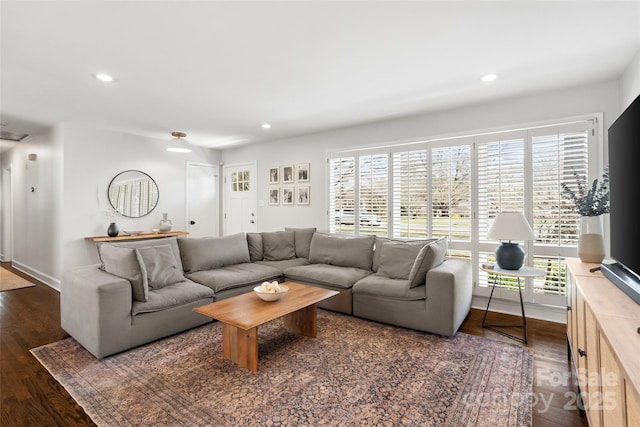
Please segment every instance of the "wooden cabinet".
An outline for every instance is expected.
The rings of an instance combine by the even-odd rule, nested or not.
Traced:
[[[638,392],[640,388],[640,364],[637,359],[640,352],[640,306],[627,296],[600,273],[588,271],[596,264],[586,264],[575,258],[571,258],[567,260],[568,270],[568,297],[567,336],[573,364],[578,378],[582,400],[590,427],[640,427],[640,402]]]
[[[603,398],[602,411],[602,417],[604,425],[609,426],[625,426],[624,417],[625,413],[624,406],[620,404],[623,400],[622,385],[620,380],[622,373],[611,348],[604,336],[600,335],[601,365],[602,380],[601,389]]]
[[[603,403],[602,399],[600,369],[601,364],[600,355],[600,348],[598,331],[596,318],[588,304],[585,304],[584,308],[585,316],[585,322],[584,326],[585,334],[585,355],[586,363],[584,367],[586,377],[587,391],[588,395],[586,399],[585,406],[591,426],[596,427],[602,426],[601,408]]]
[[[636,390],[633,390],[632,386],[627,382],[625,385],[625,395],[627,423],[629,427],[630,426],[636,427],[640,426],[640,399],[638,394]]]

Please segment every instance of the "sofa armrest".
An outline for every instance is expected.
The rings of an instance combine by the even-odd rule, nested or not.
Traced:
[[[130,339],[132,303],[132,289],[129,281],[106,272],[99,269],[97,265],[79,267],[64,273],[61,285],[61,327],[95,356],[100,358],[126,348]]]
[[[439,334],[446,336],[452,336],[470,311],[472,294],[471,261],[467,259],[457,258],[447,258],[442,264],[429,270],[426,277],[426,295],[427,313]]]

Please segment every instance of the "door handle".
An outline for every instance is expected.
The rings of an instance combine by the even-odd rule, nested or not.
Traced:
[[[254,220],[250,220],[250,223],[253,224],[256,222]]]
[[[190,225],[194,225],[197,223],[195,221],[191,220],[190,223]]]

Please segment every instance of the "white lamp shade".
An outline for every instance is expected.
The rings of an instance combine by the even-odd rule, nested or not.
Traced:
[[[522,212],[500,212],[495,219],[487,234],[487,239],[494,240],[510,240],[521,241],[534,240],[535,236],[532,229]]]
[[[189,142],[182,138],[177,137],[179,138],[174,138],[170,140],[168,145],[166,149],[167,151],[174,152],[187,153],[192,151],[190,147],[189,146]]]

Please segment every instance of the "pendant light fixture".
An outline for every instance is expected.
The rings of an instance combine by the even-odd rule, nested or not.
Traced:
[[[182,132],[172,132],[171,134],[174,138],[169,141],[169,145],[167,146],[166,150],[172,152],[187,153],[193,151],[189,147],[189,142],[185,139],[186,134]]]

